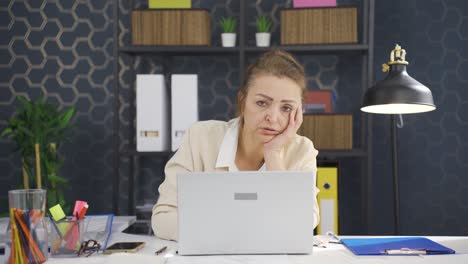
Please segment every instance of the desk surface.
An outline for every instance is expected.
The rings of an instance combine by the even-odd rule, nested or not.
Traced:
[[[142,263],[159,264],[224,264],[244,263],[255,264],[300,264],[323,263],[329,264],[340,263],[396,263],[400,264],[409,263],[468,263],[468,237],[427,237],[455,250],[458,254],[446,255],[408,256],[356,256],[342,245],[336,244],[331,244],[326,248],[314,248],[313,254],[309,255],[257,255],[225,256],[201,256],[193,257],[177,256],[164,258],[160,256],[156,256],[154,252],[163,246],[168,246],[169,250],[167,253],[174,253],[177,247],[177,243],[158,239],[153,236],[145,236],[125,234],[120,232],[135,219],[116,217],[116,223],[113,227],[114,231],[110,239],[109,243],[125,241],[142,241],[146,242],[146,246],[137,253],[121,253],[109,255],[93,255],[88,258],[84,257],[78,258],[49,258],[48,263],[88,263],[113,264],[128,263],[137,264]],[[3,259],[6,256],[0,256],[0,263],[4,263]]]

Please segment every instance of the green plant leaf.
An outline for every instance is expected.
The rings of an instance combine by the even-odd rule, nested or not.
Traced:
[[[223,30],[224,33],[235,33],[237,28],[237,22],[236,18],[229,16],[231,17],[222,17],[219,22],[220,25]]]
[[[17,100],[21,102],[25,107],[31,106],[31,102],[24,97],[22,96],[17,96]]]
[[[58,154],[50,149],[50,143],[56,143],[58,147],[62,141],[67,140],[64,133],[73,128],[71,121],[75,112],[75,108],[71,108],[65,111],[59,111],[57,107],[47,102],[44,96],[34,101],[27,100],[25,97],[18,96],[17,99],[21,104],[14,117],[7,122],[7,126],[0,136],[6,136],[15,143],[15,151],[19,152],[22,156],[27,174],[31,182],[35,182],[35,146],[36,142],[40,145],[41,167],[43,175],[47,175],[47,177],[43,177],[43,185],[51,194],[51,201],[57,201],[61,199],[65,204],[66,200],[62,190],[69,185],[69,181],[57,175],[63,163]],[[22,177],[17,177],[19,186],[21,186],[23,179]]]
[[[55,174],[49,174],[48,177],[49,180],[52,181],[53,181],[60,184],[67,184],[69,181],[66,179],[60,177]]]
[[[270,32],[271,27],[272,23],[271,19],[264,15],[258,15],[256,18],[256,24],[257,32],[262,33]]]
[[[13,131],[11,127],[7,127],[2,133],[0,136],[3,137],[8,136],[6,135],[12,134]]]
[[[75,110],[74,108],[71,108],[66,111],[66,113],[65,111],[61,117],[60,122],[61,127],[65,128],[68,124],[70,120],[73,116],[75,112]]]

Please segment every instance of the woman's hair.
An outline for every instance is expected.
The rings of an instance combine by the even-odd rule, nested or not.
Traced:
[[[288,78],[294,81],[301,89],[302,96],[306,89],[304,68],[291,54],[285,51],[277,49],[275,49],[265,53],[252,64],[247,69],[243,84],[239,89],[237,95],[237,101],[238,115],[242,115],[249,87],[255,78],[262,75],[272,75],[281,78]]]

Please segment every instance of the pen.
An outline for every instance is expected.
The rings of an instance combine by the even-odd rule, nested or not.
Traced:
[[[155,252],[156,255],[158,255],[164,252],[167,248],[167,246],[165,246]]]
[[[61,240],[63,237],[60,230],[59,229],[57,225],[51,215],[52,214],[47,213],[49,214],[47,214],[50,220],[52,225],[60,238]]]
[[[340,238],[332,232],[330,230],[329,232],[328,230],[327,235],[333,237],[333,239],[337,240],[335,241],[329,241],[329,243],[337,243],[341,244],[342,243]]]
[[[79,213],[77,219],[79,220],[83,219],[88,209],[89,205],[87,204],[85,204]]]

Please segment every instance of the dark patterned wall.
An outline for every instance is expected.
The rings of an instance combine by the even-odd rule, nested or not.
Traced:
[[[466,220],[468,216],[468,180],[466,173],[468,166],[468,121],[466,117],[468,113],[468,66],[468,2],[459,0],[409,1],[399,0],[395,1],[376,1],[375,66],[388,61],[388,54],[397,42],[407,50],[408,70],[410,75],[429,87],[432,91],[437,108],[434,112],[404,116],[404,128],[398,130],[401,201],[401,231],[405,234],[468,235],[468,227]],[[392,232],[392,204],[389,132],[389,119],[381,116],[374,116],[374,133],[374,214],[373,230],[377,233],[385,233]],[[376,80],[383,79],[385,75],[376,68]]]
[[[112,1],[58,1],[52,0],[40,1],[11,0],[13,1],[0,1],[0,131],[5,128],[6,120],[12,117],[19,103],[14,97],[21,95],[31,99],[36,99],[42,95],[50,102],[62,109],[74,106],[78,111],[73,121],[76,127],[69,143],[65,143],[58,151],[65,159],[61,175],[70,180],[70,185],[74,187],[68,189],[67,196],[71,201],[79,198],[90,201],[92,212],[111,212],[112,208],[111,198],[112,156],[113,79],[112,73],[113,51],[113,8]],[[0,212],[5,212],[7,208],[7,190],[16,188],[21,175],[19,155],[11,153],[15,146],[10,142],[0,138]]]

